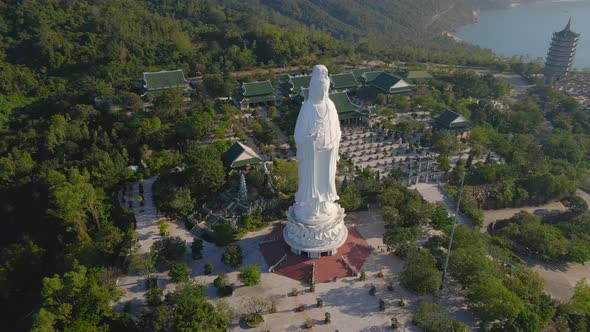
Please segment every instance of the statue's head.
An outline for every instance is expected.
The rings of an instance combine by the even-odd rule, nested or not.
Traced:
[[[330,79],[329,77],[327,68],[323,65],[315,65],[313,68],[312,75],[309,88],[309,93],[308,100],[318,104],[320,102],[329,96]]]

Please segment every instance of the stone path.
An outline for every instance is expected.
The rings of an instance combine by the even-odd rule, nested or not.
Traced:
[[[155,176],[146,179],[140,182],[133,183],[132,198],[134,199],[133,212],[136,218],[136,231],[138,236],[139,244],[138,252],[141,253],[149,252],[152,244],[161,238],[157,221],[165,217],[154,205],[153,198],[152,187],[157,178]],[[143,198],[144,205],[143,207],[136,201],[139,194],[139,183],[143,184],[144,191]]]

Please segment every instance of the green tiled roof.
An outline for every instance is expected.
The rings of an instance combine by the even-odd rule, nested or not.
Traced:
[[[449,110],[445,110],[444,112],[435,119],[435,123],[439,126],[448,129],[456,129],[469,127],[471,126],[471,122],[461,115],[455,112]]]
[[[311,75],[306,75],[302,76],[297,76],[291,77],[290,81],[292,88],[291,87],[292,93],[298,94],[303,88],[309,88],[310,81],[311,79]]]
[[[371,69],[369,68],[360,68],[358,69],[352,69],[352,73],[358,82],[359,81],[364,77],[362,77],[364,73],[371,72]]]
[[[330,94],[329,97],[335,105],[340,120],[351,118],[355,118],[363,115],[358,111],[358,107],[353,104],[350,100],[346,92],[336,92]],[[297,102],[298,101],[302,103],[307,99],[309,89],[303,89],[300,93],[293,97],[293,100]]]
[[[242,83],[242,93],[244,97],[249,97],[267,95],[271,95],[275,92],[269,80],[265,81],[253,82],[246,83]]]
[[[392,75],[388,73],[383,72],[372,80],[368,82],[369,84],[377,89],[387,93],[392,93],[410,91],[413,89],[410,85],[400,78]]]
[[[341,74],[331,75],[332,88],[336,90],[344,89],[349,88],[355,88],[359,86],[359,82],[355,79],[355,76],[351,73],[345,73]]]
[[[289,74],[285,73],[283,74],[277,74],[275,77],[279,83],[283,83],[288,82],[289,78],[290,78]]]
[[[366,83],[370,82],[380,75],[384,71],[374,71],[376,72],[370,71],[372,72],[367,72],[363,74],[362,75],[362,76],[365,80]]]
[[[330,98],[334,103],[340,120],[357,117],[361,116],[361,113],[357,111],[357,107],[351,102],[346,92],[339,92],[330,94]]]
[[[406,77],[406,79],[411,80],[430,79],[432,79],[432,76],[426,71],[409,71]]]
[[[146,72],[143,73],[144,88],[149,91],[150,90],[157,90],[171,88],[187,87],[187,82],[184,76],[182,69],[172,71]]]
[[[252,150],[252,149],[237,141],[222,155],[222,159],[224,163],[227,167],[236,168],[259,163],[263,161],[257,153]]]
[[[265,95],[259,96],[247,97],[243,98],[240,102],[242,104],[249,104],[267,102],[271,101],[275,101],[278,99],[274,94],[272,95]]]

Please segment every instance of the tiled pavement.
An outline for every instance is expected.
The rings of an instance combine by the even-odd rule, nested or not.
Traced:
[[[274,269],[274,273],[281,275],[303,282],[311,283],[312,267],[314,261],[316,265],[315,274],[315,283],[321,283],[331,281],[338,278],[348,277],[352,274],[340,259],[344,256],[357,271],[361,270],[370,253],[367,242],[361,235],[356,228],[350,226],[347,240],[334,256],[323,256],[317,259],[313,259],[291,253],[287,244],[283,241],[282,232],[284,225],[280,225],[267,238],[278,239],[275,241],[259,245],[268,266],[271,266],[277,262],[287,253],[287,259],[280,264]]]

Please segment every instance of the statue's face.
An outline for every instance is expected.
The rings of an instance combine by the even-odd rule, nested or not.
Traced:
[[[323,65],[316,65],[313,69],[311,81],[310,86],[309,96],[312,101],[318,102],[328,97],[330,81],[327,68]]]

